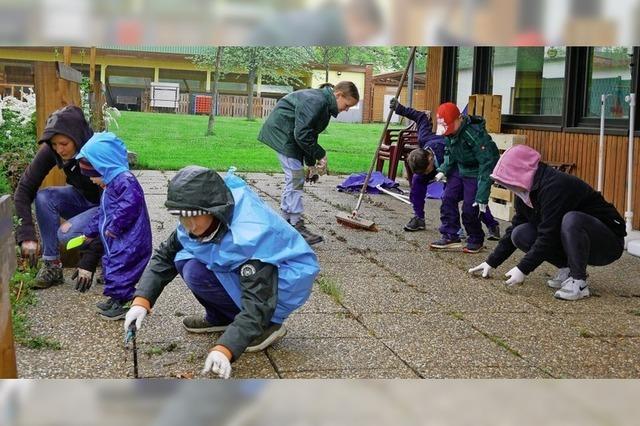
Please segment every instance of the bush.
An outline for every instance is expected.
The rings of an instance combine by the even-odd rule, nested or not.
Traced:
[[[0,100],[0,192],[5,193],[15,190],[20,177],[37,152],[36,135],[35,94],[25,94],[25,102],[12,97],[6,97]],[[6,187],[7,183],[9,187],[8,192]]]

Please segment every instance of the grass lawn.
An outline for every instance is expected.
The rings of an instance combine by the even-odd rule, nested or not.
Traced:
[[[274,151],[256,139],[262,124],[262,119],[251,122],[241,118],[216,117],[215,134],[209,138],[204,136],[208,120],[208,116],[181,115],[153,113],[123,112],[118,121],[119,129],[111,129],[127,144],[128,148],[138,154],[138,168],[174,170],[193,164],[209,167],[223,172],[230,166],[236,166],[239,171],[266,172],[282,172]],[[320,135],[319,142],[327,150],[330,173],[346,174],[368,170],[384,124],[351,124],[334,122],[330,124],[325,132]]]

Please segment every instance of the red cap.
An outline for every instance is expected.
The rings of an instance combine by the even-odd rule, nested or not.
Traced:
[[[455,132],[454,125],[454,121],[460,116],[460,112],[458,108],[454,103],[448,102],[449,103],[444,103],[439,106],[437,112],[437,125],[436,134],[441,135],[449,135]]]

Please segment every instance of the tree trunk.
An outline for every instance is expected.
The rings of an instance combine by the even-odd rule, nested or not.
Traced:
[[[211,109],[208,122],[208,126],[206,136],[209,136],[213,134],[213,129],[215,121],[215,113],[217,109],[218,99],[218,83],[220,75],[220,70],[221,60],[224,48],[224,47],[217,47],[215,63],[214,80],[213,84],[210,89],[211,96],[212,98]]]
[[[248,107],[247,114],[247,120],[254,120],[253,101],[254,97],[253,95],[254,91],[254,87],[256,76],[256,71],[254,68],[250,68],[248,73],[247,96]]]

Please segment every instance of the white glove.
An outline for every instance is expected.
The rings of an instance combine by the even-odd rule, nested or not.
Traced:
[[[511,286],[522,283],[525,279],[526,275],[517,267],[515,267],[508,271],[505,275],[505,276],[510,278],[505,282],[506,285]]]
[[[438,172],[435,177],[435,181],[437,181],[439,182],[444,180],[445,176],[445,174],[441,172]]]
[[[483,263],[475,267],[468,270],[469,273],[473,275],[477,272],[481,272],[481,274],[483,278],[487,278],[489,275],[492,268],[488,263],[484,262]]]
[[[480,212],[483,213],[485,213],[487,208],[487,204],[475,202],[475,203],[472,204],[472,207],[478,207]]]
[[[137,331],[141,328],[142,323],[147,314],[147,309],[142,306],[134,305],[128,311],[125,317],[124,328],[125,332],[129,331],[129,326],[135,321]]]
[[[205,365],[202,374],[206,374],[210,371],[215,374],[217,374],[219,378],[225,379],[229,378],[232,370],[230,362],[228,358],[221,352],[217,350],[212,350],[208,355],[205,361]]]

